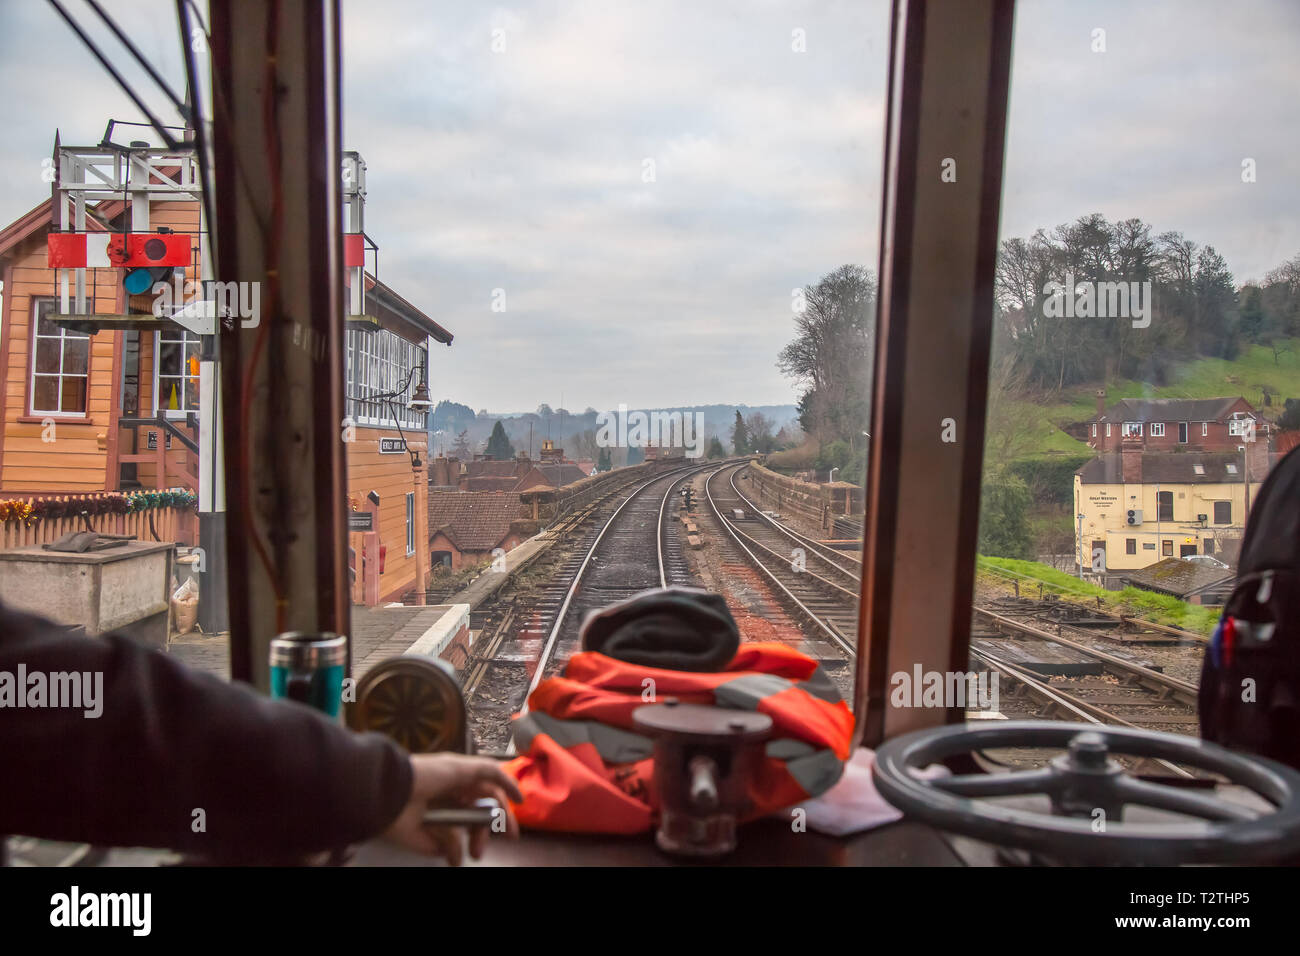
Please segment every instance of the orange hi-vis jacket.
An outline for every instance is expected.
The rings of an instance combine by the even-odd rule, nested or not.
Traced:
[[[854,721],[850,710],[817,661],[780,643],[743,643],[724,671],[690,672],[634,665],[596,652],[581,652],[570,658],[563,675],[543,681],[529,697],[528,710],[516,719],[512,733],[520,756],[504,764],[524,793],[524,802],[514,808],[521,826],[569,832],[638,833],[653,827],[657,810],[653,780],[652,739],[633,730],[632,712],[640,706],[670,697],[688,704],[712,705],[765,713],[773,719],[772,736],[765,745],[767,754],[750,786],[751,820],[822,793],[838,780],[850,752]]]

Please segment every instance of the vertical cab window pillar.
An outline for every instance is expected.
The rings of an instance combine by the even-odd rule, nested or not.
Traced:
[[[856,708],[859,740],[871,746],[900,733],[964,718],[959,709],[895,708],[889,704],[891,674],[966,670],[980,499],[982,457],[1013,18],[1013,0],[896,0],[893,11],[879,272],[881,284],[869,468]]]

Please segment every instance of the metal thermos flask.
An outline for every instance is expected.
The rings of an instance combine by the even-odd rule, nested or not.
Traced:
[[[271,641],[269,655],[271,696],[305,703],[333,718],[339,718],[347,651],[347,637],[333,633],[284,632]]]

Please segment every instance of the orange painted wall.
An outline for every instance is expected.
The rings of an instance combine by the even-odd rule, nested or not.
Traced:
[[[3,459],[0,465],[0,492],[88,492],[104,490],[107,465],[107,441],[113,388],[113,357],[118,332],[100,332],[91,338],[86,417],[56,419],[53,443],[43,442],[41,417],[27,416],[29,361],[32,339],[33,297],[56,294],[55,272],[46,267],[47,251],[44,234],[25,241],[15,252],[9,287],[4,290],[3,332],[8,348],[5,366],[0,372],[4,382]],[[113,314],[117,305],[117,269],[100,269],[87,271],[87,295],[94,293],[93,308],[96,313]]]
[[[378,450],[380,437],[399,438],[396,429],[357,427],[354,441],[346,443],[348,495],[361,511],[366,509],[366,496],[373,490],[380,498],[378,522],[381,542],[387,548],[385,566],[379,589],[382,601],[401,600],[405,592],[415,587],[417,558],[421,563],[427,580],[428,568],[428,512],[426,468],[427,452],[427,433],[404,431],[409,447],[419,453],[422,465],[414,472],[408,454],[381,454]],[[406,518],[405,495],[415,492],[415,554],[406,555]],[[360,553],[363,535],[349,533],[349,544]]]

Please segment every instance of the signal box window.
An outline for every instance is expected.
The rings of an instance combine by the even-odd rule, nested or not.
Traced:
[[[183,329],[177,328],[158,332],[157,388],[155,392],[155,408],[170,417],[178,417],[198,409],[200,338]]]
[[[89,335],[60,328],[48,318],[55,312],[55,299],[39,298],[33,304],[32,367],[30,387],[30,410],[32,414],[84,415],[86,411],[90,340]]]

